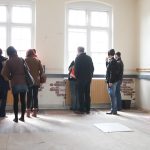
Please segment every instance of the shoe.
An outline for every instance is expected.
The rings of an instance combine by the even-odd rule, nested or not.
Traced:
[[[23,122],[25,121],[23,117],[20,117],[19,120]]]
[[[37,108],[37,113],[39,113],[39,108]]]
[[[112,115],[114,113],[112,112],[107,112],[106,114]]]
[[[77,114],[84,114],[84,112],[82,111],[73,111]]]
[[[14,118],[13,121],[17,123],[18,123],[18,118]]]
[[[90,111],[86,111],[86,114],[90,114]]]
[[[113,112],[113,115],[117,115],[117,112]]]
[[[37,117],[37,109],[35,108],[33,108],[33,111],[32,115],[33,117]]]
[[[1,119],[2,118],[6,117],[6,115],[0,115]]]
[[[27,109],[26,111],[26,115],[29,119],[30,117],[30,111],[31,113],[30,109]]]

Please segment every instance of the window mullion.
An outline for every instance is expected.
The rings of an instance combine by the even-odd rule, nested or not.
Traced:
[[[108,14],[109,16],[109,26],[108,30],[109,38],[109,48],[113,47],[112,38],[113,37],[112,34],[112,27],[111,29],[112,23],[112,11],[111,10]]]
[[[91,11],[87,10],[87,54],[90,55],[91,55],[91,28],[90,24],[91,20],[90,12]]]
[[[32,27],[31,24],[27,24],[19,23],[10,23],[10,25],[14,27],[14,26],[17,27],[17,26],[22,27],[27,27],[31,28]]]
[[[34,29],[35,25],[35,5],[32,4],[32,18],[31,31],[31,38],[32,42],[31,40],[31,46],[34,48],[36,44],[35,45],[36,40],[35,36],[36,38],[35,33],[35,27]],[[33,2],[32,1],[32,3],[33,3]]]
[[[7,47],[11,45],[11,35],[10,37],[11,33],[11,7],[12,6],[8,5],[7,12],[7,40],[6,44],[7,42]]]
[[[68,25],[68,28],[72,28],[79,29],[87,29],[87,27],[85,26],[78,26]]]

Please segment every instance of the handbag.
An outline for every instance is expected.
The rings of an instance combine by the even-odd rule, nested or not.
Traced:
[[[25,77],[26,83],[29,88],[33,86],[35,82],[32,76],[29,71],[29,69],[25,61],[24,62],[24,58],[23,60],[22,58],[24,66]]]
[[[71,68],[70,77],[71,78],[72,78],[76,79],[75,75],[75,71],[74,66]]]
[[[47,77],[46,76],[44,73],[40,75],[40,82],[41,84],[46,82]]]

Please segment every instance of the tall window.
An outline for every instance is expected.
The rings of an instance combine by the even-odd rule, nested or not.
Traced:
[[[105,5],[102,5],[98,3],[84,2],[79,2],[75,3],[71,3],[67,5],[66,14],[66,48],[65,46],[66,51],[65,66],[67,66],[72,62],[70,61],[74,60],[77,54],[77,46],[81,46],[85,47],[86,53],[92,57],[95,69],[94,74],[97,74],[104,73],[106,69],[105,63],[105,59],[107,55],[107,51],[112,47],[112,25],[111,21],[112,15],[111,8]]]
[[[24,0],[20,2],[20,0],[16,1],[18,0],[2,1],[0,0],[0,48],[2,48],[4,52],[4,55],[6,55],[6,50],[9,45],[14,46],[17,50],[19,56],[21,57],[25,57],[26,50],[30,48],[34,47],[34,4],[32,0]]]

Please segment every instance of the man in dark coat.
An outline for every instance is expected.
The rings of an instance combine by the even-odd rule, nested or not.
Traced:
[[[118,74],[118,66],[117,62],[114,57],[115,51],[114,49],[110,49],[108,52],[108,57],[109,57],[107,61],[106,62],[106,69],[107,67],[106,74],[106,80],[108,88],[108,92],[110,97],[111,105],[111,111],[106,114],[112,114],[116,115],[117,113],[117,106],[116,91],[117,82],[119,81]]]
[[[75,60],[75,75],[77,80],[77,84],[79,100],[79,105],[80,103],[79,109],[79,113],[84,113],[85,111],[88,115],[90,112],[90,105],[91,101],[90,94],[90,86],[94,70],[94,68],[92,60],[90,56],[86,55],[86,53],[84,51],[84,47],[78,47],[78,55],[76,59]]]

